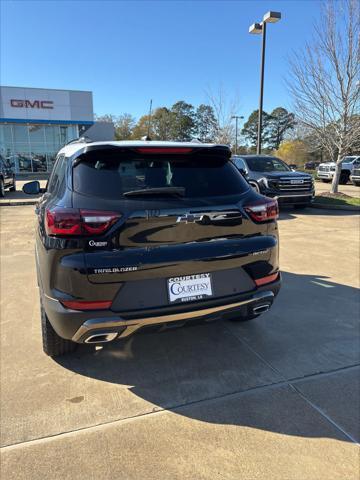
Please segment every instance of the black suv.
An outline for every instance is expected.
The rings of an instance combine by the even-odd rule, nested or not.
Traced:
[[[12,165],[9,159],[7,159],[0,154],[0,197],[5,197],[5,189],[7,188],[11,191],[16,191],[16,179],[14,170]]]
[[[240,156],[233,156],[232,159],[237,168],[245,174],[248,181],[256,191],[270,197],[278,199],[279,204],[292,205],[296,208],[303,208],[309,206],[312,202],[315,195],[313,177],[309,174],[295,171],[283,161],[275,157],[263,155],[244,155]]]
[[[43,347],[46,354],[54,356],[74,350],[78,343],[100,343],[128,337],[141,328],[151,326],[169,326],[199,319],[213,320],[220,317],[241,320],[253,318],[269,309],[280,287],[278,252],[277,201],[255,193],[230,161],[231,152],[226,145],[156,142],[104,142],[84,143],[78,142],[66,146],[59,153],[46,189],[36,209],[38,221],[36,231],[36,261],[41,304]],[[34,194],[42,192],[38,181],[24,184],[24,193]]]

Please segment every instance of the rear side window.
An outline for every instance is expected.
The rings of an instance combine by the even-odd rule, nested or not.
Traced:
[[[65,176],[66,164],[65,155],[60,155],[57,159],[50,177],[48,186],[47,190],[53,194],[57,193],[61,190],[62,191],[65,184]]]
[[[236,168],[230,161],[220,158],[199,158],[195,155],[148,155],[138,156],[121,154],[111,151],[89,152],[83,156],[73,170],[73,186],[75,191],[84,194],[113,199],[120,198],[126,192],[151,188],[172,187],[183,187],[185,191],[185,197],[197,197],[233,195],[242,193],[249,189],[248,185]]]

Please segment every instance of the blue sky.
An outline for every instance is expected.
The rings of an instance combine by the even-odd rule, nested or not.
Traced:
[[[1,17],[0,84],[5,85],[86,90],[94,91],[94,111],[99,114],[128,112],[137,117],[147,112],[150,97],[156,106],[170,106],[180,98],[197,105],[207,100],[205,91],[210,88],[216,92],[221,84],[229,97],[238,99],[240,115],[248,116],[258,105],[261,36],[248,35],[248,25],[260,20],[268,10],[281,11],[282,21],[268,27],[265,79],[264,108],[267,112],[280,105],[292,108],[284,81],[287,70],[287,56],[311,39],[313,22],[320,18],[320,2],[313,0],[191,1],[105,1],[89,0],[77,1],[23,1],[1,0]]]

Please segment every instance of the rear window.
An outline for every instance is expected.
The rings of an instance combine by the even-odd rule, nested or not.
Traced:
[[[73,168],[73,185],[76,192],[99,197],[113,199],[120,198],[126,192],[152,188],[171,187],[184,187],[186,197],[220,196],[240,194],[248,190],[249,186],[242,176],[231,162],[222,158],[207,157],[203,155],[199,158],[194,154],[178,155],[145,155],[139,156],[120,154],[112,151],[106,152],[95,152],[86,153],[79,158],[80,162]]]

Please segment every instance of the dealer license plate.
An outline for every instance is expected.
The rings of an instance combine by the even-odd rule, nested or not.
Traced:
[[[211,273],[202,273],[204,274],[199,274],[175,277],[168,279],[168,287],[169,299],[171,303],[179,302],[187,302],[196,300],[200,300],[207,297],[211,297],[213,295],[211,279]]]

